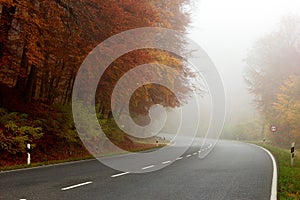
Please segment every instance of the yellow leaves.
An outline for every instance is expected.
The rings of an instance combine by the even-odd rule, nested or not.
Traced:
[[[276,100],[273,104],[273,108],[274,108],[277,114],[277,117],[282,124],[287,125],[290,129],[291,134],[292,132],[293,137],[300,136],[300,127],[299,123],[300,117],[300,104],[299,93],[298,89],[300,82],[300,77],[298,76],[290,76],[280,87],[280,91],[281,92],[276,95]]]

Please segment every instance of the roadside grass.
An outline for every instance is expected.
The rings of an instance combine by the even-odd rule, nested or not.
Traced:
[[[300,155],[295,152],[294,165],[292,168],[290,165],[291,157],[290,150],[283,149],[269,145],[267,145],[260,143],[255,143],[269,150],[275,157],[277,161],[278,168],[278,199],[281,200],[299,200],[300,198]]]

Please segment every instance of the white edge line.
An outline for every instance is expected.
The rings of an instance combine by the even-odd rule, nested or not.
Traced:
[[[97,161],[99,158],[104,159],[108,159],[110,158],[123,156],[134,155],[138,153],[131,153],[129,154],[124,154],[108,156],[99,157],[80,160],[74,161],[68,161],[60,163],[48,164],[38,166],[22,168],[10,170],[6,170],[0,171],[0,175],[2,173],[9,173],[25,171],[39,169],[49,168],[59,166],[57,167],[61,166],[72,165],[72,164],[83,163],[93,161]]]
[[[92,183],[92,181],[88,181],[90,182],[86,182],[82,183],[67,187],[60,189],[63,191],[64,191],[75,188],[82,186],[87,185]]]
[[[128,174],[130,174],[130,172],[123,172],[125,173],[121,173],[110,176],[113,178],[121,176]]]
[[[75,161],[69,161],[61,163],[51,164],[47,164],[38,166],[23,168],[16,169],[10,170],[0,171],[0,175],[1,173],[5,174],[3,173],[9,173],[25,171],[40,169],[49,168],[59,166],[57,167],[62,166],[70,165],[74,164],[87,162],[94,161],[98,160],[94,158],[92,158],[90,159],[81,160]]]
[[[274,157],[271,152],[263,147],[253,144],[249,144],[257,147],[258,147],[262,149],[266,152],[268,153],[268,154],[271,158],[273,165],[273,175],[272,180],[271,193],[270,200],[277,200],[277,180],[278,176],[277,171],[277,165]]]
[[[154,167],[154,165],[150,165],[150,166],[143,167],[142,169],[144,170]]]

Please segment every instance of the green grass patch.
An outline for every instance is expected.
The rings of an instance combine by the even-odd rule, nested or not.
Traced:
[[[288,150],[268,145],[264,145],[260,143],[258,145],[262,146],[269,150],[275,157],[276,158],[279,170],[278,171],[278,196],[279,200],[299,200],[300,198],[300,155],[295,155],[294,161],[294,165],[292,168],[290,165],[290,151]]]

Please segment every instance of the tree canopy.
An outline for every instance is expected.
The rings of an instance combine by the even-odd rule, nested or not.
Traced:
[[[71,101],[73,85],[79,67],[94,47],[109,37],[126,30],[142,27],[157,27],[170,28],[184,33],[189,23],[189,14],[184,7],[189,4],[191,0],[152,0],[146,1],[124,0],[1,0],[0,5],[0,94],[0,107],[13,111],[31,114],[32,118],[40,118],[44,121],[42,126],[33,125],[30,120],[27,124],[4,124],[0,126],[0,137],[5,141],[14,137],[22,144],[14,146],[18,149],[22,148],[26,140],[34,141],[39,139],[40,144],[46,136],[49,140],[49,135],[54,138],[60,137],[64,141],[78,140],[75,133],[71,115],[63,108],[59,110],[53,108],[54,105],[68,105]],[[148,109],[154,104],[160,104],[171,107],[179,106],[189,94],[188,80],[193,74],[188,69],[183,60],[168,52],[150,49],[132,51],[114,61],[99,82],[98,91],[96,97],[97,107],[100,118],[109,118],[111,110],[110,105],[111,94],[114,86],[120,77],[135,66],[155,61],[170,66],[177,71],[173,74],[161,72],[169,82],[180,90],[182,94],[181,99],[177,99],[171,91],[163,87],[152,84],[139,88],[131,99],[131,109],[134,113],[146,114]],[[6,143],[1,142],[0,148],[7,148]],[[177,41],[178,48],[183,44]],[[13,128],[17,135],[12,135]],[[3,116],[10,115],[10,111]]]
[[[283,18],[280,24],[280,28],[272,33],[260,39],[250,51],[247,60],[248,66],[248,71],[246,77],[246,81],[249,87],[249,91],[255,96],[254,102],[263,117],[264,126],[276,125],[278,128],[278,135],[273,137],[277,142],[288,143],[292,140],[299,139],[300,131],[298,124],[300,110],[298,105],[299,101],[300,55],[300,18],[297,16],[288,16],[290,17]]]

